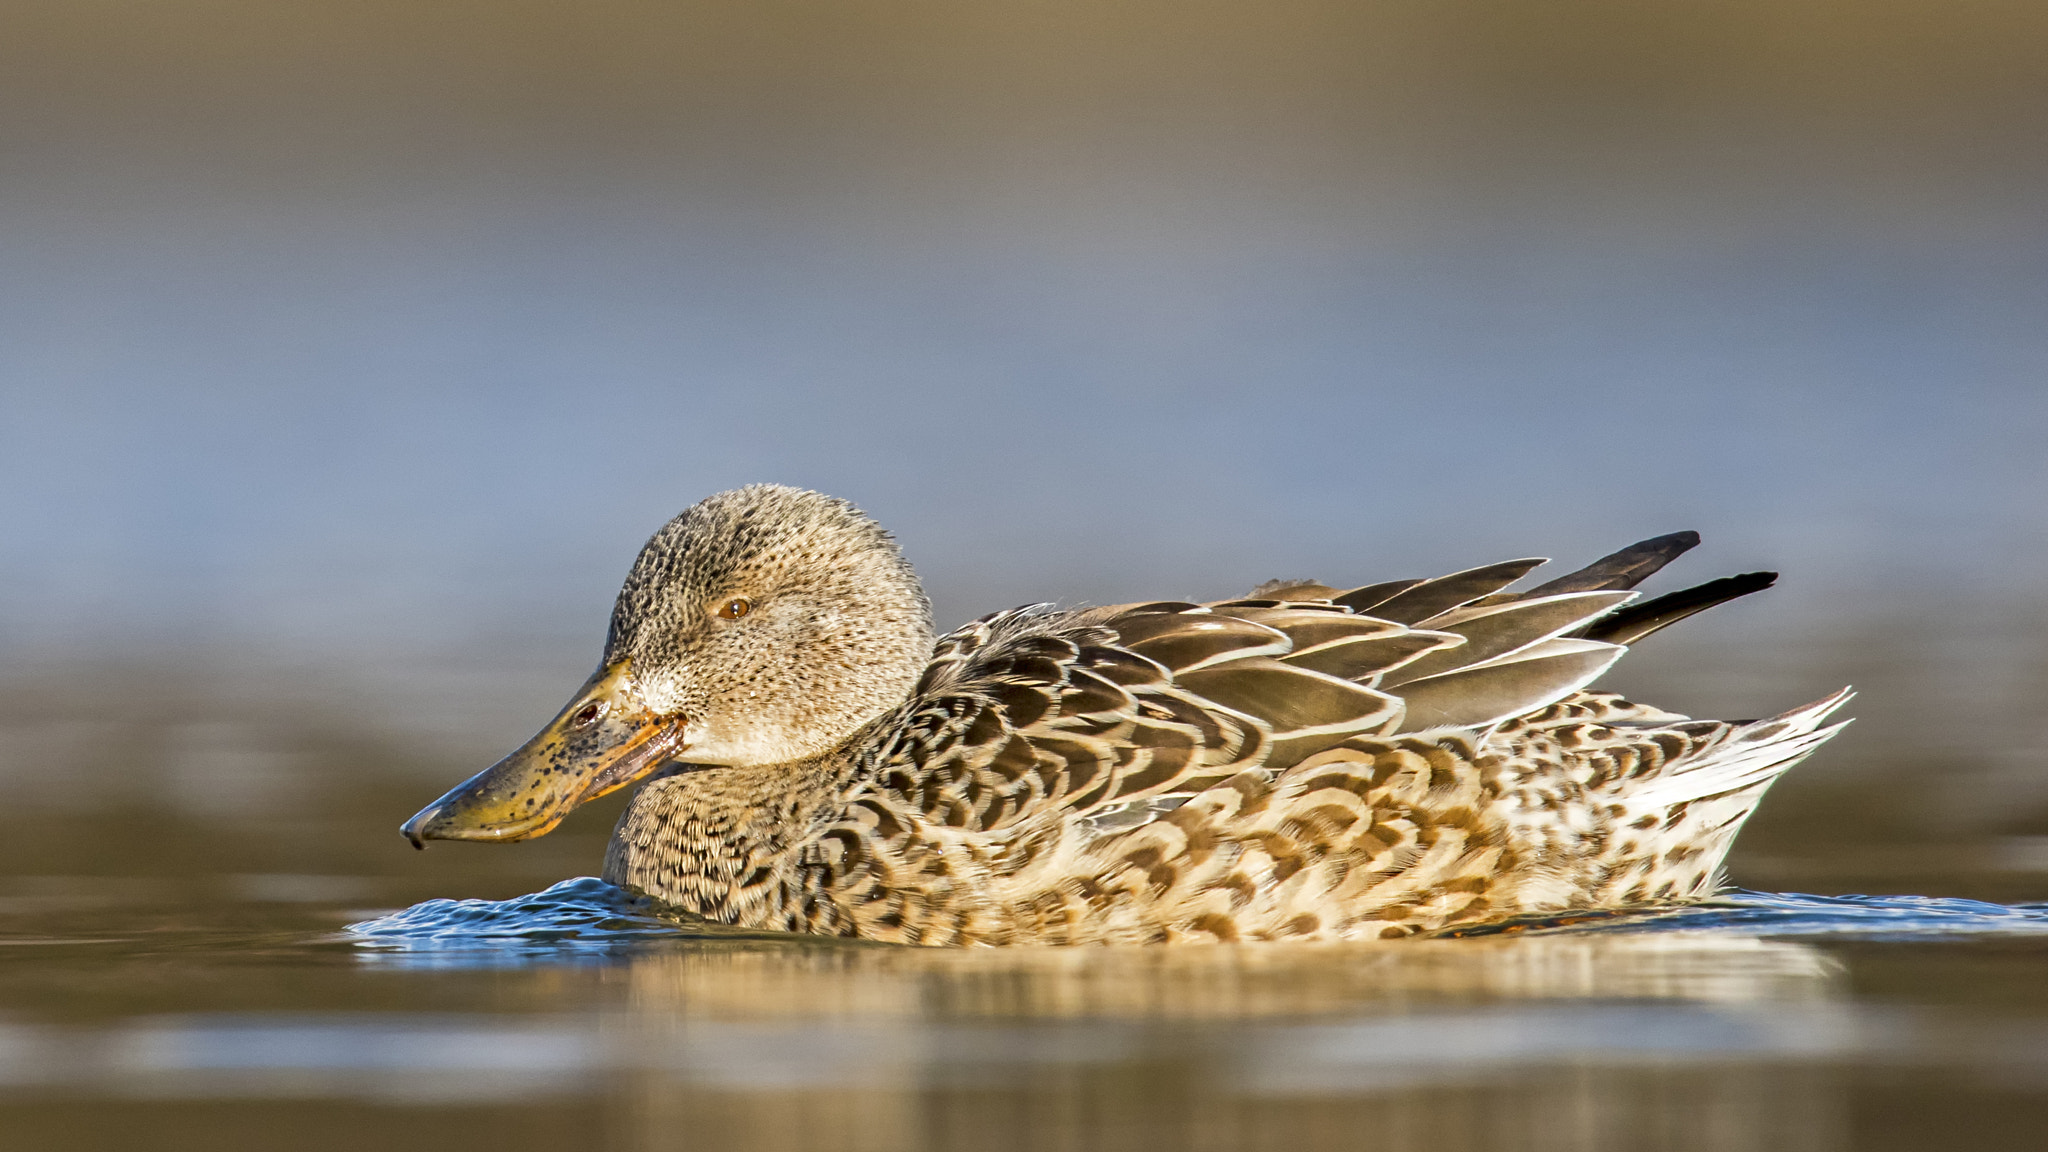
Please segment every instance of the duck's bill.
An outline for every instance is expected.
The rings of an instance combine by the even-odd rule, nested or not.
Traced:
[[[651,775],[682,748],[682,718],[660,716],[647,709],[634,685],[627,660],[598,669],[555,720],[515,753],[461,784],[411,818],[400,830],[419,849],[430,839],[510,842],[544,835],[579,805]]]

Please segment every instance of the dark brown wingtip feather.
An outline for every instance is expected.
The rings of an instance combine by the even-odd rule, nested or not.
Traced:
[[[1637,543],[1601,559],[1586,567],[1539,586],[1522,595],[1527,598],[1571,592],[1604,591],[1619,591],[1632,589],[1677,557],[1701,543],[1699,533],[1689,530],[1669,534]]]
[[[1779,575],[1775,572],[1753,572],[1718,579],[1619,610],[1575,634],[1583,638],[1617,644],[1632,644],[1654,632],[1713,606],[1771,587]]]

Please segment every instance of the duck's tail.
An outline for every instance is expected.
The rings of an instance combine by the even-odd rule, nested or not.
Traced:
[[[1738,833],[1772,783],[1850,723],[1849,719],[1828,723],[1828,718],[1855,694],[1846,687],[1828,697],[1772,718],[1731,725],[1725,736],[1690,755],[1675,759],[1652,777],[1618,782],[1616,802],[1626,811],[1619,823],[1641,835],[1627,862],[1616,860],[1599,894],[1598,903],[1615,904],[1706,896],[1726,883],[1722,865]]]

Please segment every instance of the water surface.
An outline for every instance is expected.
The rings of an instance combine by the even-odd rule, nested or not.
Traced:
[[[862,945],[676,924],[589,877],[503,901],[430,901],[380,914],[322,897],[318,881],[271,877],[238,901],[133,903],[125,878],[11,899],[0,935],[0,1103],[8,1131],[69,1147],[343,1147],[386,1138],[525,1148],[718,1149],[1217,1148],[1904,1149],[1959,1139],[2021,1147],[2048,1117],[2048,905],[1735,893],[1698,908],[1439,940],[1132,949],[933,950]]]

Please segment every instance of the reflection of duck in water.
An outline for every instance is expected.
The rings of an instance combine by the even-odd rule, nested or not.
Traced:
[[[616,603],[602,666],[541,735],[408,821],[411,839],[517,840],[545,833],[581,802],[650,776],[615,830],[605,878],[716,922],[931,945],[1396,936],[1528,912],[1669,902],[1708,893],[1735,833],[1773,779],[1839,729],[1821,725],[1846,692],[1766,722],[1697,721],[1584,688],[1641,637],[1694,612],[1771,584],[1771,573],[1731,577],[1635,606],[1629,589],[1698,541],[1690,532],[1645,542],[1523,594],[1500,591],[1541,561],[1513,561],[1437,578],[1341,590],[1304,581],[1267,584],[1239,601],[997,612],[933,643],[926,597],[888,534],[850,505],[812,492],[760,485],[713,496],[668,524],[643,549]]]

